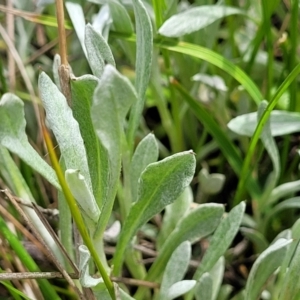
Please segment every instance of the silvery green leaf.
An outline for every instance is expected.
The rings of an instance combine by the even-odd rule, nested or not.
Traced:
[[[220,91],[224,91],[224,92],[228,90],[227,86],[225,84],[224,80],[219,76],[215,75],[213,76],[205,74],[197,73],[199,74],[195,74],[192,78],[193,81],[198,81],[203,83],[215,89]]]
[[[279,239],[273,244],[269,247],[263,252],[259,256],[254,263],[252,267],[247,281],[245,291],[246,289],[246,295],[245,300],[256,300],[260,294],[265,283],[268,278],[275,272],[277,268],[281,266],[281,264],[284,259],[288,246],[293,240]],[[297,275],[297,276],[299,280],[299,276]]]
[[[136,68],[135,85],[138,97],[138,101],[132,108],[129,121],[128,138],[130,144],[133,144],[135,133],[139,125],[140,120],[144,106],[144,102],[146,90],[149,82],[151,70],[153,46],[152,43],[153,37],[151,21],[146,9],[142,1],[140,0],[133,0],[132,2],[134,9],[136,28]]]
[[[104,1],[104,3],[101,7],[98,13],[95,17],[93,21],[93,27],[97,32],[101,33],[101,34],[106,41],[108,40],[109,32],[112,21],[111,15],[108,4],[106,2],[108,1]]]
[[[183,218],[179,221],[176,227],[168,237],[159,252],[157,257],[155,261],[151,267],[145,280],[152,280],[160,278],[161,274],[165,267],[174,249],[176,249],[181,243],[185,241],[189,241],[193,243],[210,234],[214,231],[219,224],[221,217],[224,212],[224,206],[219,204],[203,204],[192,210]]]
[[[184,12],[174,15],[166,21],[164,23],[158,30],[159,34],[169,37],[177,37],[197,31],[206,27],[219,19],[223,18],[230,15],[239,14],[245,14],[242,10],[232,7],[217,5],[201,5],[203,6],[194,7],[184,11]]]
[[[24,104],[16,95],[8,93],[3,95],[0,101],[0,118],[1,122],[0,131],[0,144],[18,156],[32,168],[43,176],[58,189],[60,188],[55,172],[39,155],[29,143],[25,131],[26,124],[24,112]]]
[[[269,118],[264,126],[264,127],[260,138],[271,159],[273,166],[273,171],[269,176],[266,184],[265,185],[264,192],[261,199],[261,202],[265,202],[268,198],[271,192],[275,187],[277,182],[280,175],[280,159],[278,149],[274,140],[271,133],[270,123],[270,119]],[[268,103],[267,101],[263,100],[260,104],[258,110],[257,118],[259,122],[259,120],[267,107]]]
[[[105,64],[110,64],[115,66],[115,62],[110,48],[105,40],[100,33],[96,32],[93,27],[88,23],[85,28],[85,44],[87,52],[88,60],[90,66],[92,70],[94,75],[99,78],[102,76],[104,70]]]
[[[224,276],[225,266],[225,259],[222,255],[214,266],[209,272],[211,276],[213,281],[212,296],[212,300],[218,299],[217,298],[218,294],[221,287]]]
[[[131,105],[136,102],[137,98],[135,91],[129,80],[118,72],[112,65],[106,65],[104,71],[104,72],[94,93],[93,102],[91,109],[91,116],[94,128],[95,131],[103,147],[107,153],[109,161],[109,168],[108,199],[105,203],[105,207],[102,208],[99,227],[99,233],[104,232],[112,207],[120,174],[121,168],[122,141],[124,134],[123,126],[125,121],[125,118]]]
[[[64,95],[59,91],[57,87],[46,74],[47,73],[42,72],[39,77],[39,87],[41,98],[41,100],[46,111],[46,120],[49,127],[53,132],[60,148],[61,154],[64,160],[67,169],[75,169],[80,170],[80,172],[85,178],[88,188],[92,191],[91,179],[90,176],[84,143],[81,135],[78,123],[74,118],[71,109],[68,105]]]
[[[129,242],[140,227],[155,215],[161,211],[166,206],[174,202],[177,198],[191,182],[195,169],[195,158],[192,151],[187,151],[181,153],[175,154],[161,161],[149,165],[143,172],[139,181],[139,188],[138,201],[133,204],[128,216],[125,221],[121,232],[114,259],[114,270],[115,274],[119,274],[123,260],[123,254]]]
[[[92,121],[97,135],[103,145],[109,154],[111,171],[110,169],[111,177],[111,181],[114,185],[118,181],[120,173],[121,154],[122,152],[121,145],[121,141],[123,133],[123,127],[125,119],[130,107],[136,100],[136,93],[129,80],[118,72],[112,65],[106,65],[103,74],[95,91],[91,111]]]
[[[267,219],[268,220],[276,215],[277,213],[287,209],[299,209],[300,207],[300,197],[294,197],[285,200],[281,202],[272,208],[268,214],[266,215]],[[267,224],[267,221],[266,222]]]
[[[81,175],[79,170],[68,169],[65,173],[65,178],[68,185],[72,193],[78,204],[82,209],[85,213],[87,217],[91,219],[96,224],[100,215],[100,211],[98,207],[95,199],[93,195],[86,184],[84,176]]]
[[[270,205],[276,203],[279,199],[284,197],[287,195],[300,191],[300,180],[295,180],[297,181],[294,181],[282,184],[273,189],[273,190],[270,195],[268,201],[267,199],[267,204]]]
[[[112,19],[113,19],[113,24],[112,26],[114,30],[121,33],[132,34],[133,32],[133,28],[131,20],[129,15],[127,11],[123,5],[117,1],[116,0],[112,0],[108,2],[108,3]]]
[[[273,110],[269,118],[270,122],[271,132],[273,137],[285,135],[293,133],[300,131],[300,113],[296,112],[282,111]],[[257,112],[252,112],[254,113],[245,114],[232,119],[228,124],[229,129],[236,133],[240,135],[247,136],[251,137],[252,136],[257,125]]]
[[[79,280],[82,286],[88,288],[93,287],[102,282],[102,278],[93,278],[89,273],[89,269],[90,257],[91,257],[90,253],[88,249],[85,245],[80,245],[79,248],[79,267],[78,265],[80,276]]]
[[[76,33],[79,40],[84,53],[87,58],[87,51],[85,45],[85,24],[86,26],[84,14],[82,6],[78,3],[73,2],[69,1],[66,1],[65,4],[67,10],[73,25]]]
[[[149,164],[157,161],[158,157],[158,146],[154,134],[150,133],[139,143],[134,153],[130,166],[130,176],[131,186],[132,202],[135,202],[137,200],[138,188],[138,181],[141,174],[144,170]]]
[[[217,173],[209,174],[207,170],[205,169],[201,169],[198,176],[201,192],[210,195],[219,193],[222,189],[224,185],[225,181],[225,175]]]
[[[70,83],[71,83],[72,107],[73,114],[79,125],[81,134],[86,151],[90,175],[93,189],[93,193],[100,208],[106,200],[109,182],[108,159],[108,155],[103,147],[100,143],[93,127],[91,116],[91,108],[94,92],[99,81],[95,76],[89,75],[85,75],[80,77],[72,77]]]
[[[207,249],[201,262],[196,272],[195,271],[194,279],[198,280],[205,272],[209,272],[219,259],[225,252],[231,244],[239,229],[245,209],[245,204],[246,203],[242,202],[233,208],[222,220],[218,226],[210,242],[209,248]],[[222,240],[222,243],[219,241]]]
[[[161,228],[157,237],[156,246],[158,250],[162,247],[167,238],[175,228],[180,220],[187,214],[193,201],[193,193],[189,185],[180,196],[170,205],[166,206]]]
[[[194,295],[196,299],[197,300],[212,300],[213,281],[211,276],[210,274],[206,272],[200,278],[195,288]]]
[[[191,255],[191,246],[189,241],[185,241],[175,249],[172,255],[169,260],[165,269],[161,285],[159,299],[163,300],[167,298],[168,292],[171,286],[175,283],[183,279],[188,267]]]
[[[290,291],[287,292],[286,289],[290,289],[289,285],[293,285],[297,286],[299,282],[295,280],[296,278],[289,273],[290,269],[289,268],[290,265],[293,265],[293,268],[298,267],[295,264],[295,260],[299,255],[299,250],[300,228],[300,218],[294,224],[291,230],[292,232],[292,237],[293,241],[289,247],[280,268],[280,271],[278,275],[278,286],[281,288],[277,290],[276,299],[283,300],[289,299],[290,293],[295,287],[292,286]],[[292,271],[295,272],[295,269]]]
[[[197,283],[196,280],[183,280],[173,284],[168,290],[167,295],[165,299],[169,300],[174,299],[190,291],[196,284]]]

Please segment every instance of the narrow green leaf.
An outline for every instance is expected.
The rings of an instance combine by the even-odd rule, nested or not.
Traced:
[[[300,180],[296,180],[296,181],[285,183],[274,188],[267,202],[268,205],[270,205],[274,204],[280,199],[286,196],[297,192],[300,191]]]
[[[174,15],[166,21],[164,23],[160,28],[158,32],[162,35],[169,37],[179,37],[183,35],[191,33],[202,29],[206,27],[216,21],[227,16],[232,15],[241,14],[245,15],[245,12],[237,8],[219,5],[201,5],[203,6],[193,7],[182,12]]]
[[[230,75],[240,83],[245,89],[256,103],[258,104],[262,101],[263,97],[261,93],[255,84],[247,74],[241,69],[236,65],[222,56],[209,49],[196,45],[183,42],[176,43],[173,45],[171,45],[165,42],[166,43],[158,43],[158,47],[183,54],[189,55],[203,60],[208,62],[216,66],[224,71]]]
[[[15,288],[11,282],[9,281],[0,281],[0,284],[4,285],[4,286],[9,292],[13,298],[11,299],[17,300],[21,300],[23,299],[28,300],[32,300],[32,299],[28,297],[22,292]]]
[[[67,10],[72,22],[74,28],[81,45],[84,53],[87,58],[87,51],[85,45],[85,24],[86,26],[84,14],[82,6],[78,3],[77,3],[70,1],[66,1],[65,4]]]
[[[199,206],[184,217],[177,225],[174,231],[170,234],[160,250],[157,257],[155,261],[151,267],[145,279],[150,281],[154,280],[156,281],[160,279],[168,261],[172,254],[174,249],[175,249],[183,242],[188,240],[192,243],[212,233],[216,228],[219,224],[222,215],[224,211],[224,206],[219,204],[204,204]],[[136,300],[143,299],[144,288],[139,288],[135,296]]]
[[[149,164],[157,161],[158,157],[158,146],[154,134],[150,133],[139,143],[134,153],[130,166],[130,176],[131,186],[132,202],[135,202],[137,200],[138,192],[138,181],[141,174],[144,170]]]
[[[194,280],[183,280],[173,284],[169,289],[165,299],[167,300],[171,300],[177,298],[182,295],[183,295],[188,292],[196,285],[196,281]]]
[[[268,220],[275,215],[284,210],[289,209],[296,209],[300,208],[300,197],[294,197],[283,201],[278,204],[273,208],[272,209],[266,217],[267,219]],[[267,224],[267,221],[266,222]]]
[[[173,284],[183,279],[188,267],[191,255],[191,246],[189,241],[185,241],[175,249],[172,255],[169,260],[165,269],[161,285],[159,299],[163,300],[167,299],[169,290]]]
[[[134,105],[130,114],[128,133],[127,134],[130,148],[133,149],[133,144],[135,133],[138,127],[144,106],[145,95],[147,87],[149,82],[151,70],[153,46],[153,36],[151,22],[150,18],[145,7],[141,0],[134,0],[132,1],[134,9],[136,28],[136,41],[137,45],[136,56],[136,68],[135,85],[137,92],[138,98],[138,102]]]
[[[107,198],[104,204],[99,222],[98,234],[103,233],[107,224],[113,205],[120,174],[121,168],[122,140],[124,135],[123,125],[124,127],[125,118],[131,105],[136,102],[137,97],[134,89],[129,80],[118,72],[112,65],[106,65],[104,71],[104,72],[94,93],[93,102],[91,109],[91,117],[95,131],[103,147],[107,153],[109,161],[109,168],[108,172],[109,178]]]
[[[25,131],[26,124],[24,112],[24,104],[17,96],[8,93],[3,95],[0,101],[0,118],[1,122],[0,131],[0,143],[6,148],[17,155],[29,165],[33,169],[43,176],[58,189],[61,189],[54,171],[38,154],[29,143]]]
[[[245,300],[256,300],[260,294],[263,287],[266,281],[269,277],[281,264],[283,260],[289,245],[292,241],[292,239],[290,240],[283,239],[279,239],[262,253],[261,254],[254,263],[251,269],[246,285],[246,295]],[[299,278],[297,274],[297,282]],[[292,299],[291,297],[287,299]]]
[[[195,159],[194,154],[190,151],[180,153],[176,154],[156,163],[152,163],[145,169],[140,178],[139,183],[139,192],[138,201],[134,203],[124,224],[117,246],[114,259],[114,267],[113,274],[116,275],[120,273],[124,255],[124,252],[128,244],[139,228],[155,215],[160,212],[163,208],[177,199],[177,198],[190,183],[193,177],[195,169]]]
[[[206,272],[200,278],[195,288],[195,292],[194,293],[196,300],[212,300],[212,295],[213,283],[212,278],[210,274]]]
[[[160,250],[167,238],[175,228],[180,220],[188,213],[191,205],[193,201],[193,193],[189,185],[180,196],[170,205],[166,206],[164,215],[162,225],[157,238],[156,245],[157,249]]]
[[[271,133],[273,137],[285,135],[293,133],[300,131],[300,113],[296,112],[283,111],[273,110],[270,115],[270,121]],[[240,135],[251,137],[253,134],[257,125],[257,112],[245,114],[232,119],[228,124],[228,127],[234,132]]]
[[[211,268],[215,265],[218,260],[225,252],[231,244],[239,229],[245,209],[245,203],[241,202],[238,206],[234,207],[228,214],[220,223],[213,236],[210,242],[209,248],[207,249],[201,262],[194,276],[194,279],[199,280],[202,275],[206,272],[209,272]],[[222,240],[222,243],[219,241]]]
[[[92,191],[91,179],[90,176],[84,143],[81,135],[78,123],[74,118],[71,109],[68,105],[64,95],[59,91],[57,87],[46,74],[47,73],[42,72],[39,77],[39,88],[42,102],[46,112],[46,121],[53,132],[59,145],[62,157],[63,157],[67,169],[78,169],[85,178],[88,188]]]
[[[100,215],[100,211],[93,195],[89,189],[86,183],[84,176],[81,175],[79,170],[68,169],[65,173],[65,178],[68,185],[72,193],[78,204],[89,219],[90,218],[96,224]]]
[[[92,70],[94,75],[99,78],[101,77],[104,70],[105,64],[110,64],[115,66],[115,62],[110,48],[106,41],[100,33],[96,32],[94,28],[88,23],[85,28],[85,43],[87,54],[89,64]]]
[[[113,22],[112,26],[113,30],[121,33],[132,34],[133,32],[133,26],[129,15],[127,11],[123,5],[117,1],[115,0],[110,0],[108,3],[111,15]]]

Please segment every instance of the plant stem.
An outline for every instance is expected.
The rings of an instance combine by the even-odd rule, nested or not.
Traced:
[[[67,184],[59,164],[56,156],[52,142],[46,127],[42,124],[43,130],[43,134],[49,154],[50,159],[57,176],[66,200],[69,206],[70,210],[75,222],[84,242],[91,254],[107,288],[112,299],[115,300],[115,296],[114,287],[101,262],[98,255],[93,243],[87,231],[82,218],[80,211],[72,194]]]

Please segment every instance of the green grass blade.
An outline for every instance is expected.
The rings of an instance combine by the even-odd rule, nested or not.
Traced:
[[[190,96],[188,92],[176,81],[174,79],[173,83],[178,91],[181,93],[184,99],[188,104],[196,116],[206,129],[214,138],[218,144],[221,150],[231,166],[235,173],[239,176],[241,172],[242,168],[243,161],[237,149],[231,141],[226,134],[220,127],[208,112],[201,106],[197,100]],[[256,199],[260,196],[260,190],[258,185],[252,178],[247,184],[247,188],[251,196]]]
[[[245,188],[247,184],[248,175],[249,175],[250,164],[253,157],[256,146],[261,134],[264,127],[272,111],[276,105],[280,98],[297,76],[300,72],[300,64],[298,64],[279,87],[271,101],[269,103],[261,117],[250,143],[248,152],[244,161],[239,183],[236,195],[235,194],[234,204],[238,203],[242,200],[242,196]]]
[[[245,89],[256,103],[259,104],[263,98],[259,90],[255,84],[245,72],[237,66],[222,56],[209,49],[197,45],[189,44],[191,43],[180,42],[174,45],[169,44],[166,42],[158,42],[157,45],[161,48],[170,50],[175,52],[192,56],[201,59],[210,63],[218,67],[230,75],[238,81]]]

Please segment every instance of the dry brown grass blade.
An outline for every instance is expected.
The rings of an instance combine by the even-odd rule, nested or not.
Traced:
[[[51,251],[48,246],[44,241],[42,237],[39,233],[35,227],[31,222],[25,213],[22,209],[18,202],[14,197],[8,190],[3,191],[13,205],[21,216],[22,216],[28,227],[30,228],[37,238],[43,245],[47,252],[47,255],[52,262],[57,268],[60,271],[64,278],[77,294],[82,300],[86,298],[84,296],[75,284],[72,279],[64,268],[61,264],[56,258]]]
[[[35,211],[36,213],[39,217],[41,221],[44,225],[56,243],[63,253],[73,269],[75,273],[75,274],[79,275],[79,271],[77,267],[72,260],[68,254],[65,248],[60,241],[58,237],[51,226],[47,220],[41,212],[38,206],[34,203],[32,203],[32,207]]]

